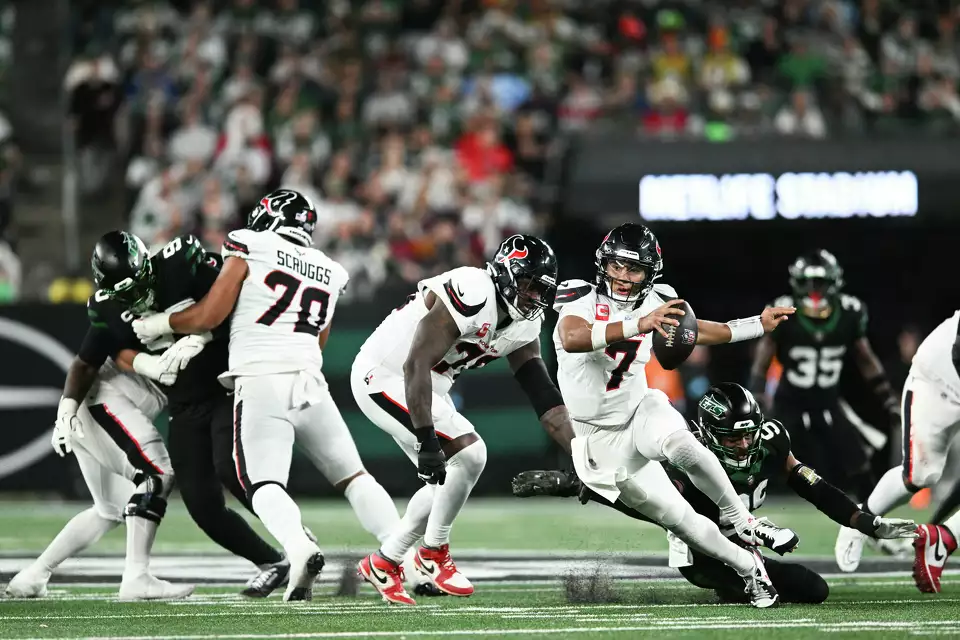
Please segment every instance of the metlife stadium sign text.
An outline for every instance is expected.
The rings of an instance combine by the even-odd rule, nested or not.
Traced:
[[[919,195],[917,176],[910,171],[786,173],[775,175],[767,173],[646,175],[639,182],[639,214],[646,221],[716,221],[749,219],[770,220],[778,217],[786,219],[805,219],[871,217],[912,217],[917,215]]]

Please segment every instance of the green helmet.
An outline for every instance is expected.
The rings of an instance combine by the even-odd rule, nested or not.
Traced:
[[[155,278],[149,253],[143,242],[136,235],[123,231],[112,231],[103,235],[96,244],[91,261],[95,285],[107,297],[118,302],[126,309],[136,313],[143,313],[151,308],[154,300]]]
[[[759,405],[750,391],[735,383],[724,382],[711,386],[698,404],[698,420],[704,443],[729,470],[744,470],[749,468],[758,460],[762,442],[760,432],[763,421],[763,416]],[[746,446],[730,445],[730,440],[747,441]]]

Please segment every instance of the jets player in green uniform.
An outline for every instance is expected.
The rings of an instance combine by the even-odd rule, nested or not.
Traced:
[[[699,403],[697,423],[691,422],[691,428],[701,441],[719,458],[745,505],[752,511],[763,506],[770,481],[782,477],[790,488],[836,522],[876,538],[915,538],[916,525],[913,521],[880,517],[863,511],[841,491],[819,476],[816,471],[793,457],[789,433],[779,421],[765,418],[754,396],[736,383],[719,383],[711,387]],[[715,590],[722,600],[747,603],[742,581],[733,569],[688,547],[670,534],[670,566],[677,568],[688,581],[699,587]],[[520,497],[542,495],[579,496],[581,503],[600,502],[639,520],[648,520],[621,501],[610,503],[583,485],[573,472],[549,471],[525,471],[513,478],[513,493]],[[828,597],[828,586],[821,576],[801,565],[765,558],[766,569],[782,602],[807,603],[822,603]],[[736,543],[738,538],[715,504],[699,491],[682,472],[664,463],[666,470],[682,494],[697,512],[711,519]]]

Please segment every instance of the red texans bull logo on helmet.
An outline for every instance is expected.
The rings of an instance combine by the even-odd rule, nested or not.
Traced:
[[[527,247],[521,245],[522,240],[519,236],[515,236],[510,246],[512,250],[498,258],[499,262],[506,264],[512,259],[516,258],[521,259],[527,257],[529,253]]]

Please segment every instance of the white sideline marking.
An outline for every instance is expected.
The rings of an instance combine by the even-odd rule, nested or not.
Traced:
[[[321,632],[286,634],[222,634],[167,636],[122,636],[125,640],[231,640],[245,638],[264,639],[305,638],[353,638],[370,637],[455,636],[528,635],[595,633],[616,633],[646,631],[678,630],[682,631],[705,630],[743,629],[743,622],[723,620],[720,624],[711,624],[707,621],[692,622],[688,624],[669,622],[662,624],[610,627],[586,627],[522,629],[436,630],[370,631]],[[864,621],[844,623],[820,623],[804,619],[775,621],[750,621],[750,628],[780,629],[801,628],[812,628],[822,632],[902,631],[924,633],[923,627],[954,625],[949,631],[955,633],[960,629],[960,620],[911,622]],[[87,637],[83,640],[114,640],[120,636]],[[930,631],[938,634],[949,630],[940,628]],[[45,640],[49,639],[19,638],[13,640]]]

